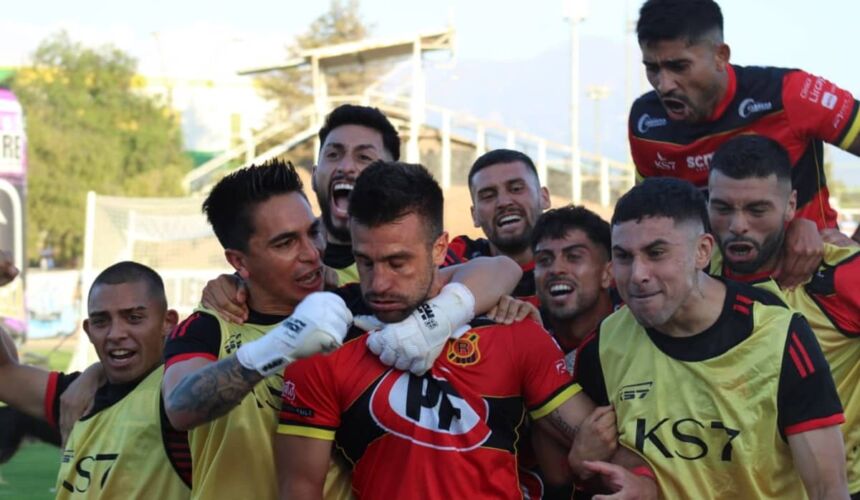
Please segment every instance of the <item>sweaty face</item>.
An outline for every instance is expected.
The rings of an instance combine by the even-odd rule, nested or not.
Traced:
[[[382,134],[374,129],[359,125],[341,125],[330,132],[321,148],[318,164],[314,171],[312,183],[322,213],[322,217],[331,240],[345,243],[350,241],[347,216],[348,199],[358,175],[365,167],[379,159],[390,161],[392,156],[384,149]]]
[[[471,189],[473,202],[472,215],[475,227],[480,227],[488,239],[503,254],[511,255],[522,252],[529,247],[532,231],[537,219],[545,208],[549,208],[549,196],[547,191],[539,186],[538,180],[532,171],[522,161],[492,165],[481,170],[473,176]]]
[[[728,46],[714,47],[710,41],[703,41],[689,46],[686,40],[667,40],[640,45],[648,80],[657,93],[670,119],[692,123],[704,121],[710,117],[722,96],[722,83],[725,79],[728,61]]]
[[[395,221],[372,228],[351,221],[353,248],[360,279],[360,285],[365,302],[369,305],[378,319],[388,323],[398,322],[406,318],[419,305],[427,300],[434,280],[437,267],[443,263],[447,246],[447,234],[444,233],[433,241],[429,241],[425,221],[417,214],[409,214]]]
[[[310,293],[323,289],[323,270],[321,256],[324,246],[319,220],[314,217],[308,202],[301,194],[294,192],[275,196],[256,206],[252,215],[254,231],[249,240],[247,251],[243,252],[232,250],[231,262],[249,284],[253,301],[256,306],[277,306],[268,312],[294,307]]]
[[[706,266],[710,258],[710,246],[704,253],[699,240],[711,237],[701,235],[701,227],[689,222],[677,224],[668,217],[647,217],[638,222],[633,220],[612,226],[612,269],[619,293],[639,323],[646,327],[665,330],[677,319],[696,284],[698,270]]]
[[[726,265],[737,274],[749,274],[771,270],[775,264],[784,239],[786,225],[794,216],[796,196],[788,185],[781,184],[773,174],[765,178],[732,179],[718,171],[712,171],[709,180],[709,217],[712,231],[717,240]]]
[[[108,380],[112,383],[126,383],[140,380],[162,361],[164,337],[177,323],[176,312],[166,310],[164,304],[151,296],[148,285],[142,281],[112,285],[100,283],[92,289],[88,301],[88,317],[84,322],[84,328],[102,363]]]
[[[571,229],[560,239],[545,238],[538,243],[535,249],[535,281],[540,303],[554,319],[565,321],[570,320],[594,307],[600,295],[610,286],[611,278],[607,253],[588,238],[585,232],[578,229]]]

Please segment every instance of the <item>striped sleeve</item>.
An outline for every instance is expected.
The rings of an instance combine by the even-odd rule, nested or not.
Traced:
[[[542,418],[556,409],[569,399],[581,391],[581,387],[573,381],[567,367],[563,353],[548,333],[530,319],[516,324],[520,326],[512,339],[516,346],[514,350],[520,370],[522,394],[531,417],[535,419]]]
[[[298,360],[285,368],[284,375],[284,384],[282,392],[282,404],[277,432],[281,434],[307,437],[324,440],[334,440],[336,431],[340,424],[341,411],[336,393],[337,385],[331,369],[332,359],[336,356],[312,356],[312,357]]]
[[[791,322],[784,351],[777,398],[778,420],[779,429],[783,437],[843,423],[845,421],[842,408],[831,373],[817,340],[807,322],[801,315],[795,314]]]

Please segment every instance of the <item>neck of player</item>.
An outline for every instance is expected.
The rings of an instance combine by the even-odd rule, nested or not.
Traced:
[[[596,330],[600,321],[612,313],[613,307],[612,301],[608,292],[604,291],[599,296],[594,305],[571,319],[563,319],[553,318],[550,313],[547,319],[547,324],[554,335],[569,345],[578,345],[588,335]]]
[[[723,310],[726,294],[726,287],[722,282],[709,276],[703,272],[699,271],[696,277],[696,281],[683,303],[663,325],[654,325],[655,329],[664,334],[673,337],[690,337],[702,333],[716,323]]]

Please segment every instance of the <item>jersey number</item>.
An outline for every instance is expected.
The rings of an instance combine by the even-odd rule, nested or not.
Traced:
[[[62,486],[69,491],[83,493],[89,490],[96,467],[102,462],[107,462],[99,482],[99,487],[103,490],[109,474],[119,454],[98,454],[94,456],[86,456],[79,459],[76,463],[74,467],[78,477],[74,485],[66,480],[64,480]],[[81,482],[86,483],[81,486]]]

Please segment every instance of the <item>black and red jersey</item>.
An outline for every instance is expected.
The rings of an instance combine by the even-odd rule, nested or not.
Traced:
[[[491,246],[489,240],[482,238],[473,240],[467,236],[463,235],[453,239],[449,244],[445,260],[442,267],[463,263],[474,258],[492,256]],[[520,265],[523,273],[521,278],[511,295],[518,299],[529,302],[536,306],[539,306],[536,290],[534,276],[534,261],[530,261],[527,265]]]
[[[686,179],[700,187],[706,187],[709,165],[715,151],[730,138],[742,134],[758,134],[777,140],[787,151],[793,166],[792,183],[798,194],[798,216],[815,221],[819,228],[836,227],[836,211],[830,206],[823,161],[823,141],[847,150],[857,137],[860,124],[858,117],[858,103],[851,94],[828,81],[800,70],[769,67],[727,66],[729,79],[727,91],[710,120],[700,123],[677,122],[669,119],[656,93],[652,91],[636,100],[631,109],[629,121],[629,137],[632,158],[636,166],[638,178],[666,176]]]
[[[515,448],[527,409],[533,419],[548,414],[579,391],[565,368],[560,350],[543,329],[529,319],[509,326],[476,319],[471,329],[458,339],[450,341],[429,372],[421,377],[389,368],[367,349],[363,335],[354,338],[332,354],[299,360],[286,368],[279,433],[335,441],[336,447],[353,466],[353,491],[361,498],[521,498]]]

